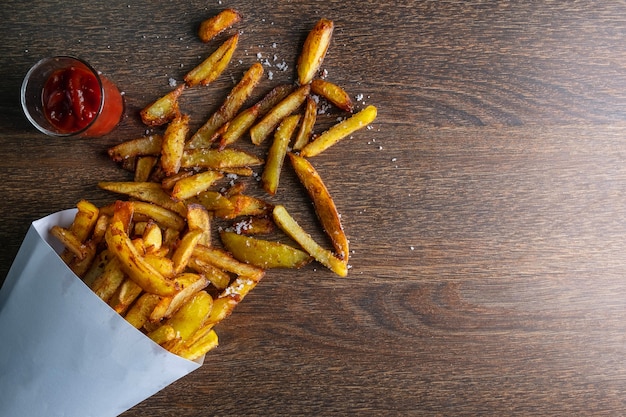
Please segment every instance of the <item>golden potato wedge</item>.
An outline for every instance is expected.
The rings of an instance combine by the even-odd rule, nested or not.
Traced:
[[[256,266],[263,269],[276,268],[292,268],[297,269],[309,263],[312,259],[309,254],[300,250],[279,242],[264,240],[238,234],[234,232],[225,231],[221,231],[220,236],[226,250],[232,254],[238,260]]]
[[[148,292],[163,296],[173,296],[179,289],[174,281],[167,279],[153,267],[146,262],[140,255],[135,248],[125,231],[121,221],[113,221],[107,231],[105,238],[109,251],[119,259],[121,270],[125,273],[142,288]]]
[[[150,314],[149,319],[152,322],[157,323],[166,318],[170,318],[182,305],[188,301],[198,292],[206,288],[210,281],[205,277],[201,275],[192,273],[184,273],[176,277],[181,286],[181,290],[177,294],[172,297],[162,297],[156,305]]]
[[[182,114],[175,118],[168,126],[163,137],[160,162],[162,168],[166,175],[172,175],[178,173],[181,165],[181,161],[184,150],[186,138],[189,130],[189,115]]]
[[[181,164],[182,168],[205,168],[219,171],[224,169],[246,167],[262,165],[264,161],[258,157],[250,153],[232,148],[222,150],[206,148],[199,148],[187,150],[183,153]]]
[[[163,137],[159,134],[154,134],[123,142],[108,149],[107,153],[113,161],[120,162],[131,157],[142,156],[158,156],[161,150]]]
[[[145,252],[148,253],[157,253],[161,249],[162,245],[163,238],[163,234],[161,229],[156,222],[152,221],[148,221],[146,225],[141,233],[144,244]],[[137,224],[135,224],[135,229],[137,229]]]
[[[162,275],[164,278],[168,279],[174,277],[174,265],[173,260],[169,258],[164,256],[162,252],[168,253],[169,251],[167,247],[163,246],[158,252],[147,252],[143,258],[144,262],[149,265]]]
[[[252,142],[256,145],[260,145],[274,130],[282,120],[297,110],[302,104],[304,102],[310,91],[310,85],[303,85],[290,94],[284,99],[270,110],[267,114],[250,129],[250,134]]]
[[[308,144],[301,150],[301,155],[305,157],[312,157],[319,154],[342,139],[349,136],[356,131],[367,126],[375,120],[377,113],[377,107],[370,105],[364,109],[332,127],[323,133]]]
[[[188,263],[189,268],[194,271],[198,273],[203,275],[214,287],[221,290],[225,288],[229,285],[231,278],[229,274],[211,264],[198,259],[199,258],[192,257]]]
[[[223,174],[217,171],[210,170],[195,174],[191,176],[178,180],[175,184],[171,192],[171,197],[175,200],[181,201],[195,196],[207,190],[217,181],[223,177]]]
[[[260,268],[239,261],[227,252],[218,248],[197,245],[193,253],[193,257],[198,259],[203,262],[210,264],[227,272],[233,273],[240,276],[245,276],[257,281],[263,277],[264,271]]]
[[[234,223],[231,228],[238,234],[247,235],[258,235],[269,234],[273,232],[275,228],[273,222],[270,218],[266,217],[251,216],[240,220]]]
[[[141,329],[148,322],[149,316],[160,300],[162,298],[158,295],[147,293],[143,293],[125,314],[124,317],[131,325],[138,329]]]
[[[305,85],[310,83],[319,70],[324,59],[331,41],[334,28],[334,24],[331,20],[325,19],[320,19],[309,33],[305,41],[297,62],[297,67],[298,81],[300,85]]]
[[[125,279],[125,275],[121,268],[121,264],[118,258],[112,256],[105,267],[102,275],[95,279],[90,287],[94,293],[104,301],[108,303],[109,300],[113,295]]]
[[[141,110],[140,115],[143,123],[148,126],[159,126],[168,123],[179,115],[179,98],[186,86],[182,83],[180,86],[161,97]]]
[[[289,157],[292,165],[298,177],[310,196],[313,202],[316,213],[325,232],[330,238],[332,242],[336,253],[339,258],[347,262],[349,254],[349,243],[343,228],[340,216],[338,212],[335,204],[327,188],[322,179],[311,163],[306,159],[293,153],[289,153]]]
[[[81,260],[88,256],[89,252],[88,246],[81,241],[75,233],[68,229],[55,225],[50,230],[51,234],[61,241],[66,248],[77,258]]]
[[[234,206],[232,202],[226,197],[220,193],[216,191],[206,191],[193,198],[189,199],[189,203],[192,204],[197,203],[204,207],[209,211],[213,211],[222,210],[229,212],[233,210]]]
[[[132,279],[125,279],[110,298],[108,304],[118,313],[123,315],[136,299],[140,296],[143,291],[141,287],[136,284]]]
[[[280,124],[276,131],[273,143],[269,149],[261,179],[262,185],[265,191],[271,195],[275,195],[278,187],[282,168],[289,144],[300,119],[300,115],[296,115],[287,116]]]
[[[80,241],[85,242],[91,234],[97,222],[99,214],[99,209],[91,202],[84,200],[80,200],[77,204],[77,212],[73,221],[69,228],[69,229]]]
[[[86,272],[80,277],[86,285],[91,288],[94,281],[104,273],[104,270],[110,259],[109,251],[105,249],[98,253],[97,253],[90,266]]]
[[[197,339],[193,344],[182,344],[173,348],[172,347],[172,352],[182,357],[192,361],[196,360],[204,355],[214,348],[218,346],[218,338],[217,333],[213,330],[209,330],[199,337]]]
[[[188,345],[195,343],[212,330],[214,326],[229,316],[232,312],[238,303],[238,301],[228,296],[221,296],[213,300],[213,305],[210,313],[203,326],[199,329],[188,339],[187,344]]]
[[[189,141],[186,146],[189,149],[208,147],[216,139],[216,134],[221,127],[232,120],[243,105],[248,99],[261,78],[264,71],[263,66],[258,62],[253,64],[243,76],[239,83],[230,92],[221,106],[209,119],[205,124],[196,131]]]
[[[205,290],[197,292],[186,302],[167,320],[165,325],[169,325],[175,330],[176,336],[175,344],[185,341],[195,333],[204,323],[208,317],[211,311],[213,303],[213,299]],[[170,351],[175,345],[163,346]]]
[[[147,336],[151,339],[157,344],[162,345],[168,342],[176,339],[177,335],[176,330],[170,324],[164,324],[147,333]]]
[[[309,143],[317,117],[317,103],[312,97],[308,96],[306,100],[305,108],[301,123],[292,148],[295,150],[300,150]]]
[[[214,211],[214,215],[218,218],[225,219],[233,219],[242,216],[260,216],[267,215],[272,209],[272,205],[264,200],[244,194],[236,194],[228,197],[232,204],[232,208],[228,209],[219,209]]]
[[[218,78],[228,65],[237,46],[239,38],[239,34],[237,33],[224,42],[221,46],[200,64],[185,75],[184,79],[188,87],[196,86],[200,84],[205,86],[216,80]]]
[[[157,157],[153,156],[143,156],[137,158],[135,168],[133,181],[138,182],[144,182],[149,180],[151,174],[157,163]]]
[[[203,21],[200,25],[198,31],[198,35],[201,40],[206,43],[213,39],[224,31],[240,21],[242,19],[242,15],[237,11],[231,8],[223,10],[216,15]]]
[[[195,248],[203,234],[202,230],[194,229],[186,232],[183,236],[178,246],[172,255],[172,259],[174,266],[174,270],[175,274],[179,274],[184,271],[188,262],[192,255]]]
[[[133,201],[131,202],[133,209],[135,215],[144,215],[152,219],[164,228],[172,228],[178,230],[182,230],[185,225],[185,219],[173,211],[153,203],[140,201]]]
[[[274,220],[278,226],[282,230],[295,241],[308,253],[319,262],[340,276],[345,277],[348,271],[347,264],[342,260],[338,258],[331,252],[321,247],[295,220],[282,205],[276,205],[273,211]]]
[[[321,79],[315,79],[311,81],[311,93],[316,94],[323,97],[338,108],[350,113],[352,113],[354,109],[353,103],[350,97],[343,88],[329,81]]]
[[[197,230],[201,231],[201,236],[198,243],[207,246],[211,246],[211,242],[212,238],[211,233],[211,215],[205,207],[200,204],[190,203],[192,204],[188,204],[187,215],[187,222],[189,230]]]
[[[104,181],[97,184],[102,189],[116,193],[126,195],[142,201],[153,203],[176,213],[182,216],[186,216],[186,205],[182,202],[175,202],[162,188],[160,184],[151,182],[108,182]]]

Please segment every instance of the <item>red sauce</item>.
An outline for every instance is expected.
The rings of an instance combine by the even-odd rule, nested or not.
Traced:
[[[104,91],[104,104],[101,110],[102,95],[103,91],[95,74],[87,69],[75,66],[58,70],[49,77],[44,86],[42,94],[43,108],[46,117],[59,133],[72,133],[80,131],[90,126],[83,134],[87,136],[97,136],[105,134],[112,130],[120,120],[123,110],[123,102],[120,94],[116,87],[104,77],[100,77]]]

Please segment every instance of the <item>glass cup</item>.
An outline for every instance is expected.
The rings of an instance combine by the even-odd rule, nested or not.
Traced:
[[[21,89],[21,102],[24,113],[33,126],[46,135],[60,137],[99,137],[112,131],[122,118],[124,107],[123,97],[115,85],[83,60],[68,56],[58,56],[43,59],[34,65],[25,76]]]

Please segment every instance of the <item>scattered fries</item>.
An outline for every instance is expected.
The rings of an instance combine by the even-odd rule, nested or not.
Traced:
[[[111,147],[108,152],[111,159],[134,173],[133,181],[99,182],[99,188],[128,198],[103,207],[81,200],[73,224],[66,228],[55,226],[51,231],[66,247],[61,257],[89,287],[132,325],[169,351],[191,360],[201,357],[219,344],[214,326],[226,318],[271,268],[301,268],[316,260],[340,277],[348,274],[349,244],[337,208],[321,177],[306,158],[318,155],[342,139],[373,122],[377,114],[375,106],[369,106],[330,128],[317,137],[314,133],[318,110],[317,95],[335,105],[340,112],[353,113],[354,106],[347,92],[340,86],[316,77],[331,41],[334,23],[322,18],[310,32],[298,57],[297,83],[278,85],[253,105],[240,112],[261,80],[263,68],[260,62],[252,65],[230,92],[218,110],[188,139],[190,116],[180,111],[179,98],[187,90],[198,85],[207,85],[225,71],[237,47],[240,33],[233,35],[199,65],[185,75],[185,83],[140,110],[141,121],[152,129],[164,125],[164,132],[148,134]],[[235,178],[256,176],[267,195],[277,198],[279,181],[286,156],[290,159],[291,167],[310,196],[321,226],[332,244],[332,250],[324,248],[303,229],[281,204],[275,204],[247,193],[245,183]],[[203,42],[208,42],[242,19],[237,10],[227,9],[200,24],[198,35]],[[232,144],[247,134],[256,153],[235,149]],[[275,139],[266,151],[259,146],[273,133]],[[280,243],[281,236],[291,239],[291,244]],[[213,222],[227,225],[218,229]],[[214,243],[213,233],[220,236]],[[255,169],[263,170],[258,177]]]

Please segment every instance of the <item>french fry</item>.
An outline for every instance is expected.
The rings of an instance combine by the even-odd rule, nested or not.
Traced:
[[[112,160],[116,162],[121,162],[127,159],[138,156],[156,156],[160,154],[163,139],[162,135],[154,134],[123,142],[108,149],[107,153]]]
[[[175,200],[181,201],[195,196],[207,190],[217,181],[223,177],[223,174],[217,171],[210,170],[195,174],[186,178],[181,179],[176,182],[171,193],[171,197]]]
[[[142,237],[146,253],[155,253],[161,249],[162,245],[163,238],[163,234],[161,228],[153,221],[148,221],[142,233]]]
[[[185,225],[185,219],[175,212],[171,210],[150,202],[134,201],[131,202],[135,215],[144,215],[152,219],[165,228],[172,228],[178,230],[182,230]]]
[[[226,197],[220,193],[216,191],[206,191],[193,198],[189,199],[189,204],[197,203],[204,207],[208,210],[213,212],[219,210],[223,210],[229,212],[233,210],[234,206],[232,202]]]
[[[222,45],[200,64],[185,75],[184,79],[188,87],[192,87],[200,84],[205,86],[216,80],[218,78],[228,65],[237,46],[239,38],[238,32],[222,44]]]
[[[168,123],[179,115],[179,98],[185,87],[184,83],[175,89],[161,97],[141,110],[140,115],[143,123],[148,126],[159,126]]]
[[[182,238],[178,246],[172,256],[172,260],[174,265],[174,270],[175,274],[179,274],[184,271],[188,262],[191,257],[196,246],[203,235],[203,231],[196,229],[188,231]]]
[[[276,130],[274,140],[267,155],[266,162],[261,178],[262,185],[266,192],[271,195],[275,195],[279,184],[280,176],[285,156],[291,139],[300,119],[300,115],[291,115],[284,119]]]
[[[109,305],[118,313],[123,315],[133,302],[140,296],[143,291],[142,288],[130,279],[125,279],[117,289],[108,302]]]
[[[295,220],[281,204],[274,207],[273,216],[276,223],[280,228],[303,248],[308,253],[319,262],[340,276],[343,277],[347,276],[347,264],[342,260],[338,258],[331,252],[321,247]]]
[[[108,262],[104,269],[103,273],[100,277],[96,278],[90,287],[94,293],[104,301],[108,303],[109,300],[125,279],[125,275],[121,268],[120,260],[113,256]]]
[[[201,357],[214,348],[218,346],[218,338],[217,334],[214,330],[210,330],[199,337],[193,344],[182,344],[172,349],[172,353],[178,354],[180,356],[189,360],[193,361]]]
[[[185,145],[186,137],[189,130],[189,115],[180,115],[170,122],[164,134],[161,152],[161,167],[166,174],[170,175],[178,173],[181,165],[181,161]]]
[[[104,270],[110,259],[109,252],[106,248],[100,252],[96,254],[95,258],[90,265],[84,274],[80,276],[84,283],[89,287],[91,287],[94,281],[104,273]]]
[[[102,189],[116,193],[125,195],[143,201],[153,203],[172,211],[182,216],[186,216],[186,205],[182,202],[175,202],[162,188],[159,183],[147,182],[108,182],[104,181],[97,184]]]
[[[274,130],[283,119],[291,114],[299,108],[305,100],[310,91],[310,85],[303,85],[290,94],[284,99],[270,110],[267,114],[250,129],[250,134],[252,142],[256,145],[260,145]]]
[[[157,295],[148,293],[143,293],[125,314],[125,319],[136,328],[139,329],[143,328],[148,321],[150,315],[162,297]]]
[[[200,204],[189,203],[187,210],[187,222],[189,230],[197,230],[201,231],[201,237],[197,243],[206,246],[211,246],[211,216],[205,207]]]
[[[369,105],[364,109],[332,127],[323,133],[308,144],[301,150],[302,157],[312,157],[319,154],[342,139],[349,136],[354,132],[365,127],[374,121],[377,114],[377,110],[375,106]]]
[[[208,317],[211,311],[213,303],[213,298],[205,291],[199,291],[190,299],[181,306],[164,325],[171,326],[174,330],[176,335],[176,339],[171,339],[177,344],[185,341],[191,337],[203,324]],[[169,350],[175,347],[174,343],[169,346],[163,346]]]
[[[157,163],[157,158],[153,156],[143,156],[137,158],[135,167],[134,176],[134,182],[143,182],[148,181],[153,170]]]
[[[199,37],[204,43],[208,42],[230,27],[239,22],[242,18],[241,14],[233,9],[229,8],[223,10],[216,15],[203,21],[200,25],[198,32]]]
[[[221,151],[216,149],[204,148],[197,148],[199,149],[187,150],[183,153],[181,164],[182,168],[203,168],[217,170],[221,170],[229,168],[234,168],[255,166],[262,165],[264,161],[258,157],[250,153],[232,148],[228,148]]]
[[[324,230],[331,240],[338,257],[346,262],[348,261],[349,251],[349,242],[344,231],[339,213],[333,200],[327,188],[322,179],[311,163],[304,158],[293,153],[289,153],[289,157],[292,165],[298,177],[310,196],[315,208],[315,211],[321,223]]]
[[[263,66],[258,62],[253,64],[243,76],[239,82],[231,91],[221,106],[209,119],[191,138],[185,147],[190,149],[208,147],[214,140],[216,136],[216,132],[224,125],[233,119],[237,113],[249,97],[261,78],[264,71]]]
[[[243,219],[236,222],[232,225],[232,229],[238,234],[247,235],[258,235],[269,234],[273,232],[275,228],[272,220],[268,217],[250,216],[250,217]]]
[[[238,260],[258,267],[263,269],[278,268],[291,268],[296,269],[308,264],[311,260],[311,256],[307,253],[288,245],[277,242],[259,239],[238,234],[234,232],[222,231],[220,234],[221,240],[227,250]]]
[[[263,200],[244,194],[237,194],[227,198],[232,202],[232,207],[228,209],[219,209],[214,211],[215,217],[223,219],[233,219],[242,216],[262,216],[267,214],[272,210],[272,205]]]
[[[249,277],[254,280],[258,281],[264,276],[264,271],[260,268],[238,261],[227,252],[218,248],[197,245],[193,252],[193,256],[201,261],[212,265],[225,271],[236,274],[236,275]]]
[[[311,81],[311,93],[322,96],[337,107],[347,112],[352,113],[354,108],[354,106],[350,97],[344,89],[337,85],[326,80],[320,79],[315,79]]]
[[[317,116],[317,105],[315,101],[312,97],[308,96],[306,100],[305,108],[304,113],[300,127],[297,134],[292,148],[295,150],[301,150],[310,140],[316,120]]]
[[[305,41],[297,63],[297,71],[299,84],[304,85],[309,84],[319,70],[324,59],[331,41],[334,28],[334,24],[331,20],[325,19],[320,19],[309,33]]]
[[[78,236],[70,230],[56,225],[51,228],[51,234],[61,241],[66,248],[75,256],[79,259],[83,259],[88,256],[89,251],[88,246],[81,241]]]
[[[121,222],[117,221],[112,223],[108,229],[105,237],[109,250],[119,259],[122,270],[143,289],[148,292],[163,296],[173,296],[178,290],[176,283],[172,280],[168,280],[144,260],[137,251],[124,230]]]
[[[216,288],[221,290],[225,288],[229,285],[231,278],[229,274],[211,264],[198,259],[199,258],[192,257],[189,261],[188,266],[191,270],[195,271],[202,275]]]
[[[264,96],[261,100],[251,107],[238,114],[220,134],[221,138],[220,140],[219,149],[223,149],[227,146],[235,142],[245,134],[255,122],[258,117],[262,117],[270,110],[291,93],[293,89],[291,85],[286,84],[282,84],[277,86]]]
[[[207,278],[201,275],[190,273],[184,273],[177,277],[177,279],[182,288],[174,297],[162,297],[154,307],[149,317],[150,322],[159,323],[163,318],[170,318],[180,307],[194,296],[198,292],[206,288],[209,282]]]

